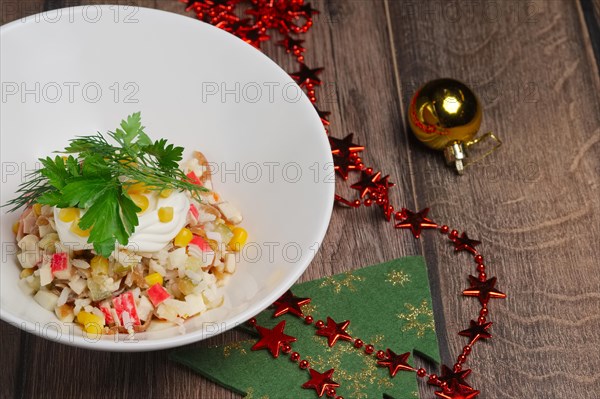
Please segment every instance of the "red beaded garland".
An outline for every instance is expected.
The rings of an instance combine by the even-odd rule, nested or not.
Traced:
[[[292,75],[314,105],[317,101],[317,90],[322,83],[318,76],[323,68],[311,68],[304,64],[305,58],[303,54],[306,50],[301,44],[305,41],[290,36],[290,33],[300,34],[308,31],[313,24],[312,17],[317,11],[303,0],[275,1],[250,0],[248,3],[237,0],[183,0],[187,5],[186,10],[195,12],[198,19],[205,21],[236,35],[253,46],[260,48],[261,43],[270,39],[270,30],[279,31],[285,39],[277,43],[285,47],[286,52],[292,54],[301,66],[301,71]],[[418,238],[421,228],[437,227],[441,233],[453,241],[458,251],[465,249],[461,239],[469,239],[464,232],[459,239],[459,232],[446,225],[438,226],[432,223],[428,225],[420,225],[423,219],[414,218],[415,213],[400,207],[396,213],[388,198],[388,189],[395,184],[389,182],[388,176],[382,177],[382,173],[374,174],[373,167],[366,167],[360,154],[365,148],[360,146],[336,155],[336,170],[346,181],[349,172],[362,172],[373,178],[372,182],[361,188],[361,199],[347,200],[336,194],[336,202],[356,208],[362,205],[369,207],[375,205],[381,208],[387,221],[394,219],[406,224],[407,215],[412,215],[409,223],[414,235]],[[455,385],[459,378],[451,375],[448,380],[453,382],[440,381],[448,376],[444,365],[440,379],[434,374],[429,375],[428,382],[441,387],[446,397],[453,397],[456,392],[459,396],[464,394],[462,385]],[[473,254],[477,272],[477,280],[485,284],[487,277],[483,256],[476,250],[472,248],[465,248]],[[476,289],[464,295],[477,296],[482,304],[477,321],[480,325],[485,323],[489,312],[487,306],[487,291],[482,291],[477,295]],[[461,372],[462,366],[471,352],[474,341],[464,347],[454,366],[454,373]],[[353,343],[358,350],[364,347],[364,353],[370,355],[376,351],[373,345],[365,345],[361,339],[355,339]],[[292,352],[289,359],[299,363],[299,367],[305,369],[310,366],[307,360],[300,361],[300,353]],[[249,8],[247,14],[253,18],[240,18],[237,8],[238,4],[247,4]],[[328,135],[329,135],[327,112],[317,109]],[[427,376],[426,369],[420,368],[414,371],[421,379]],[[337,395],[333,388],[326,391],[327,395],[336,399],[344,399]],[[283,353],[289,354],[292,349],[290,345],[285,344],[280,346]],[[386,353],[379,349],[376,353],[376,358],[382,360],[386,358]],[[325,329],[325,323],[320,320],[314,324],[317,329]],[[307,325],[313,324],[314,320],[310,315],[303,318]],[[253,318],[248,321],[248,325],[256,327],[257,320]],[[495,297],[505,297],[504,294],[494,291]],[[466,378],[470,370],[465,370],[462,378]]]
[[[307,369],[309,366],[309,362],[306,360],[302,360],[301,362],[300,360],[299,367],[302,369]]]

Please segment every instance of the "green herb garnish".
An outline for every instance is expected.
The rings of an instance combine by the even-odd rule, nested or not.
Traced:
[[[43,158],[39,159],[43,167],[29,174],[26,181],[20,184],[16,197],[3,206],[11,206],[10,212],[37,203],[61,208],[74,207],[88,210],[79,221],[79,227],[84,230],[91,229],[88,243],[93,243],[95,251],[102,256],[108,257],[114,249],[116,241],[125,246],[139,222],[137,214],[141,209],[137,207],[127,192],[129,186],[140,183],[153,190],[159,191],[169,189],[184,191],[188,190],[195,196],[206,189],[193,183],[178,167],[178,163],[182,158],[183,148],[174,146],[163,139],[152,142],[143,130],[139,111],[127,117],[114,132],[108,132],[108,136],[115,141],[116,145],[110,144],[101,133],[90,136],[79,136],[71,140],[69,146],[59,153],[72,155]]]

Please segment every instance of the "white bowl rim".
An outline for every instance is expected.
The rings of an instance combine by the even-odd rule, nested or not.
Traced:
[[[316,254],[316,251],[307,257],[304,264],[300,264],[279,287],[261,301],[248,308],[236,316],[224,321],[225,327],[211,332],[199,330],[171,337],[136,341],[135,344],[127,344],[126,340],[95,340],[91,343],[89,339],[74,334],[67,339],[62,335],[57,339],[52,339],[44,335],[41,330],[33,323],[23,319],[5,310],[0,307],[0,318],[11,325],[51,341],[71,346],[92,350],[118,352],[136,352],[160,350],[177,347],[196,342],[218,335],[239,325],[267,308],[290,288],[301,276],[308,267]],[[334,205],[335,182],[323,182],[327,185],[328,191],[323,203],[328,202],[332,205],[325,207],[326,214],[315,235],[317,242],[322,243],[328,228]],[[182,22],[187,20],[196,23],[203,24],[209,28],[221,32],[225,40],[242,40],[216,27],[198,20],[172,12],[151,8],[135,6],[144,12],[180,17]],[[36,17],[41,17],[45,12],[29,16],[26,20],[15,20],[0,27],[0,36],[8,31],[25,27],[33,23]],[[290,83],[295,81],[282,68],[257,48],[256,55],[264,58],[266,65],[271,64],[275,71],[286,76]],[[308,103],[313,109],[315,129],[322,129],[322,123],[310,101],[304,93],[300,102]],[[72,11],[89,7],[89,4],[72,7],[66,7],[62,9]],[[121,5],[102,4],[93,6],[105,9],[111,7],[128,7]],[[325,133],[323,133],[321,142],[329,148],[329,144]],[[333,158],[330,152],[328,162],[333,164]]]

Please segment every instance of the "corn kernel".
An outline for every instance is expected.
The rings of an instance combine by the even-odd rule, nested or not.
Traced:
[[[32,207],[34,212],[36,216],[40,216],[41,214],[41,212],[42,204],[38,203],[35,203]]]
[[[178,234],[176,236],[174,240],[174,245],[180,247],[185,247],[190,243],[193,238],[193,234],[190,230],[186,228],[182,228]]]
[[[232,229],[233,235],[233,236],[229,243],[229,248],[232,250],[236,251],[240,251],[241,249],[245,244],[247,240],[248,234],[246,230],[240,227],[236,227]]]
[[[92,313],[84,311],[80,311],[77,316],[77,322],[82,325],[85,332],[93,334],[97,334],[101,333],[103,327],[102,320],[100,317]]]
[[[142,213],[146,211],[149,206],[149,202],[148,198],[144,195],[140,194],[130,194],[130,197],[137,207],[141,209],[138,213]]]
[[[145,183],[141,182],[137,182],[126,186],[126,190],[130,195],[133,194],[137,194],[144,193],[149,191],[148,188]]]
[[[91,269],[94,274],[103,274],[107,275],[108,273],[108,269],[109,263],[108,259],[102,256],[97,255],[92,258],[90,262]]]
[[[72,232],[79,236],[84,237],[89,237],[91,229],[84,230],[79,227],[79,219],[77,218],[71,223],[70,230]]]
[[[173,214],[174,212],[173,207],[160,207],[158,211],[158,215],[160,222],[165,223],[167,223],[173,220]]]
[[[34,269],[32,268],[26,268],[22,270],[20,274],[20,279],[22,279],[28,277],[34,273]]]
[[[67,223],[72,222],[80,217],[80,213],[79,209],[75,208],[61,208],[59,212],[59,219],[64,222]]]
[[[167,197],[171,196],[173,190],[171,189],[164,189],[160,191],[159,196],[162,198],[169,198]]]
[[[162,285],[163,283],[163,278],[161,274],[156,272],[148,275],[145,278],[146,283],[151,287],[158,283],[158,284]]]
[[[20,222],[16,221],[18,222],[15,222],[12,226],[12,230],[13,234],[17,235],[20,225]]]

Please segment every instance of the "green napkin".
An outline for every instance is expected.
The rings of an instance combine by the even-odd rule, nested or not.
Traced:
[[[407,257],[381,264],[295,285],[292,289],[294,296],[311,298],[312,302],[302,307],[304,314],[326,322],[328,316],[338,323],[350,320],[347,332],[354,338],[361,338],[365,344],[373,344],[377,350],[390,349],[397,354],[413,352],[439,363],[439,355],[426,267],[422,257]],[[335,368],[332,379],[339,384],[336,394],[348,399],[360,399],[388,397],[397,399],[418,398],[416,376],[415,372],[399,371],[392,379],[388,368],[379,366],[374,355],[366,356],[363,349],[356,349],[352,342],[339,340],[332,348],[328,346],[326,337],[316,335],[315,325],[305,325],[304,320],[289,313],[274,319],[272,307],[256,316],[259,325],[270,329],[286,319],[285,334],[298,338],[292,345],[293,351],[300,352],[301,358],[310,361],[310,367],[322,373]],[[251,351],[257,338],[217,347],[179,349],[171,354],[172,359],[189,367],[205,377],[251,399],[282,399],[317,398],[315,390],[301,388],[310,378],[308,370],[302,370],[283,353],[275,360],[267,350]],[[244,327],[248,331],[256,335],[256,330]],[[412,355],[407,362],[414,366]]]

